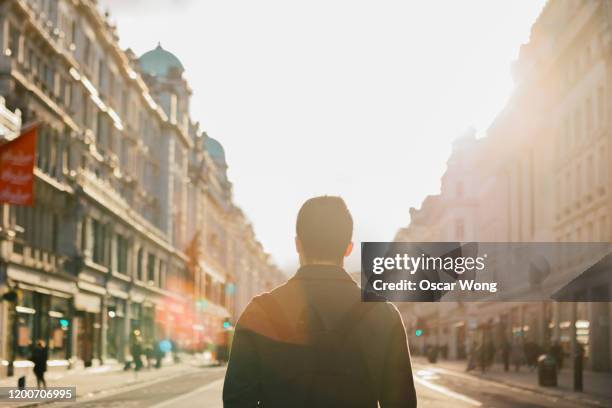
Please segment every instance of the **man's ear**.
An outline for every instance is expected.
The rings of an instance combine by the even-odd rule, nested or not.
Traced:
[[[294,240],[295,244],[296,253],[301,254],[302,250],[301,243],[298,237],[296,236]]]
[[[352,252],[354,246],[352,241],[347,246],[346,251],[345,249],[344,257],[348,257]]]

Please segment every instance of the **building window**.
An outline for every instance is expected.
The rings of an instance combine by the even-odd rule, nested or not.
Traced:
[[[143,280],[143,264],[144,252],[143,248],[139,248],[137,256],[137,264],[136,275],[136,279]]]
[[[105,245],[106,241],[105,232],[105,227],[97,220],[92,220],[93,251],[92,258],[93,261],[98,264],[103,265],[105,264]]]
[[[70,38],[71,46],[72,46],[76,47],[77,31],[77,23],[74,19],[71,23],[71,34]]]
[[[582,195],[582,167],[579,163],[576,168],[576,173],[575,177],[576,185],[576,200],[580,200]]]
[[[464,194],[464,186],[463,182],[459,182],[458,181],[456,190],[457,198],[463,198]]]
[[[8,45],[9,55],[17,60],[19,56],[19,52],[20,34],[18,30],[11,25],[9,25],[9,36],[8,41],[9,39]]]
[[[587,190],[588,194],[591,194],[593,190],[594,186],[595,175],[594,164],[594,160],[592,155],[589,155],[588,159],[587,160],[587,173],[586,177],[587,183]]]
[[[128,274],[128,242],[126,238],[121,234],[117,234],[116,239],[117,256],[116,267],[117,272],[124,274]]]
[[[599,150],[599,185],[602,189],[602,193],[605,192],[605,187],[607,183],[608,161],[606,156],[606,152],[605,147],[601,146]]]
[[[597,101],[598,115],[598,119],[600,126],[604,124],[605,122],[605,103],[604,90],[603,86],[599,86],[597,92]]]
[[[108,145],[106,131],[107,128],[105,122],[105,113],[98,110],[96,140],[97,138],[97,147],[108,148]]]
[[[572,191],[571,178],[571,174],[568,170],[565,176],[565,187],[566,185],[565,192],[565,205],[570,207],[571,203]]]
[[[36,150],[37,150],[36,155],[36,166],[43,171],[46,172],[47,155],[46,152],[47,132],[46,127],[40,125],[37,137]]]
[[[206,299],[211,300],[212,296],[212,279],[210,275],[206,274],[205,277],[205,295]]]
[[[156,260],[155,255],[151,254],[148,254],[147,263],[147,279],[149,283],[154,283],[155,281],[155,274]]]
[[[586,103],[585,113],[586,115],[586,127],[587,133],[586,137],[588,138],[591,137],[591,133],[593,128],[593,117],[594,113],[593,110],[592,101],[590,97],[588,97]]]
[[[577,145],[581,143],[580,142],[582,138],[582,118],[581,113],[579,108],[575,112],[575,119],[574,123],[575,129],[574,133],[575,135],[575,141]]]
[[[457,219],[455,223],[455,238],[458,240],[463,240],[465,235],[465,229],[464,220],[462,219]]]
[[[83,55],[84,65],[88,68],[90,68],[92,51],[91,50],[91,41],[88,36],[85,36],[85,40],[84,51]]]
[[[157,285],[161,288],[165,288],[166,284],[166,263],[162,260],[160,258],[159,263],[159,285]]]
[[[54,253],[58,253],[59,251],[59,218],[57,214],[52,214],[51,217],[51,246],[50,250]]]
[[[68,174],[72,169],[72,159],[71,148],[68,142],[64,145],[62,152],[62,157],[63,155],[62,162],[62,170],[64,174]]]
[[[105,78],[106,78],[105,71],[104,60],[100,59],[98,65],[98,86],[101,92],[105,94],[108,94],[106,87],[106,83]]]

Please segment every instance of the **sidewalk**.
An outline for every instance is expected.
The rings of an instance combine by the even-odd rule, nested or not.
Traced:
[[[137,373],[133,370],[123,371],[123,364],[104,365],[97,367],[76,369],[59,372],[51,372],[46,377],[48,387],[69,386],[75,386],[77,399],[96,395],[129,387],[143,383],[152,383],[197,370],[199,366],[194,364],[193,361],[167,364],[158,369],[152,368],[144,368]],[[17,377],[0,380],[0,387],[16,387]],[[33,374],[28,374],[26,381],[26,387],[36,387],[36,380]],[[0,403],[0,407],[5,406],[16,407],[35,406],[34,402],[20,405]]]
[[[509,372],[505,372],[502,364],[495,364],[483,374],[479,369],[465,372],[467,361],[438,360],[434,367],[479,378],[504,384],[510,386],[565,399],[581,404],[589,404],[597,406],[612,407],[612,373],[602,373],[585,370],[583,376],[583,393],[573,391],[573,370],[565,368],[558,374],[558,387],[542,387],[538,385],[537,369],[532,371],[528,367],[524,366],[516,373],[512,367]],[[423,357],[414,357],[413,362],[418,365],[433,366]]]

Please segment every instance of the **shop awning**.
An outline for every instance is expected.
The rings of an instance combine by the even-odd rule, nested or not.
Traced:
[[[108,294],[116,298],[123,299],[123,300],[128,299],[129,295],[125,292],[118,289],[112,288],[113,287],[108,287],[107,290]]]
[[[105,288],[95,284],[87,282],[81,281],[78,282],[78,287],[83,290],[101,295],[106,295],[107,292]]]
[[[8,278],[18,283],[22,282],[32,286],[32,290],[43,288],[48,290],[62,292],[66,294],[75,294],[78,290],[75,282],[61,279],[49,273],[43,273],[36,271],[27,269],[14,265],[9,265],[7,273]]]
[[[101,313],[101,297],[94,295],[84,293],[80,292],[80,293],[75,294],[74,301],[75,309],[91,313]]]

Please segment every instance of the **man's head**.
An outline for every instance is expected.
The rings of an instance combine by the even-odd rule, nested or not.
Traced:
[[[296,224],[296,247],[299,254],[301,264],[333,264],[342,265],[344,257],[350,255],[353,245],[351,241],[353,229],[353,219],[341,197],[327,196],[321,196],[307,200],[300,209]]]

